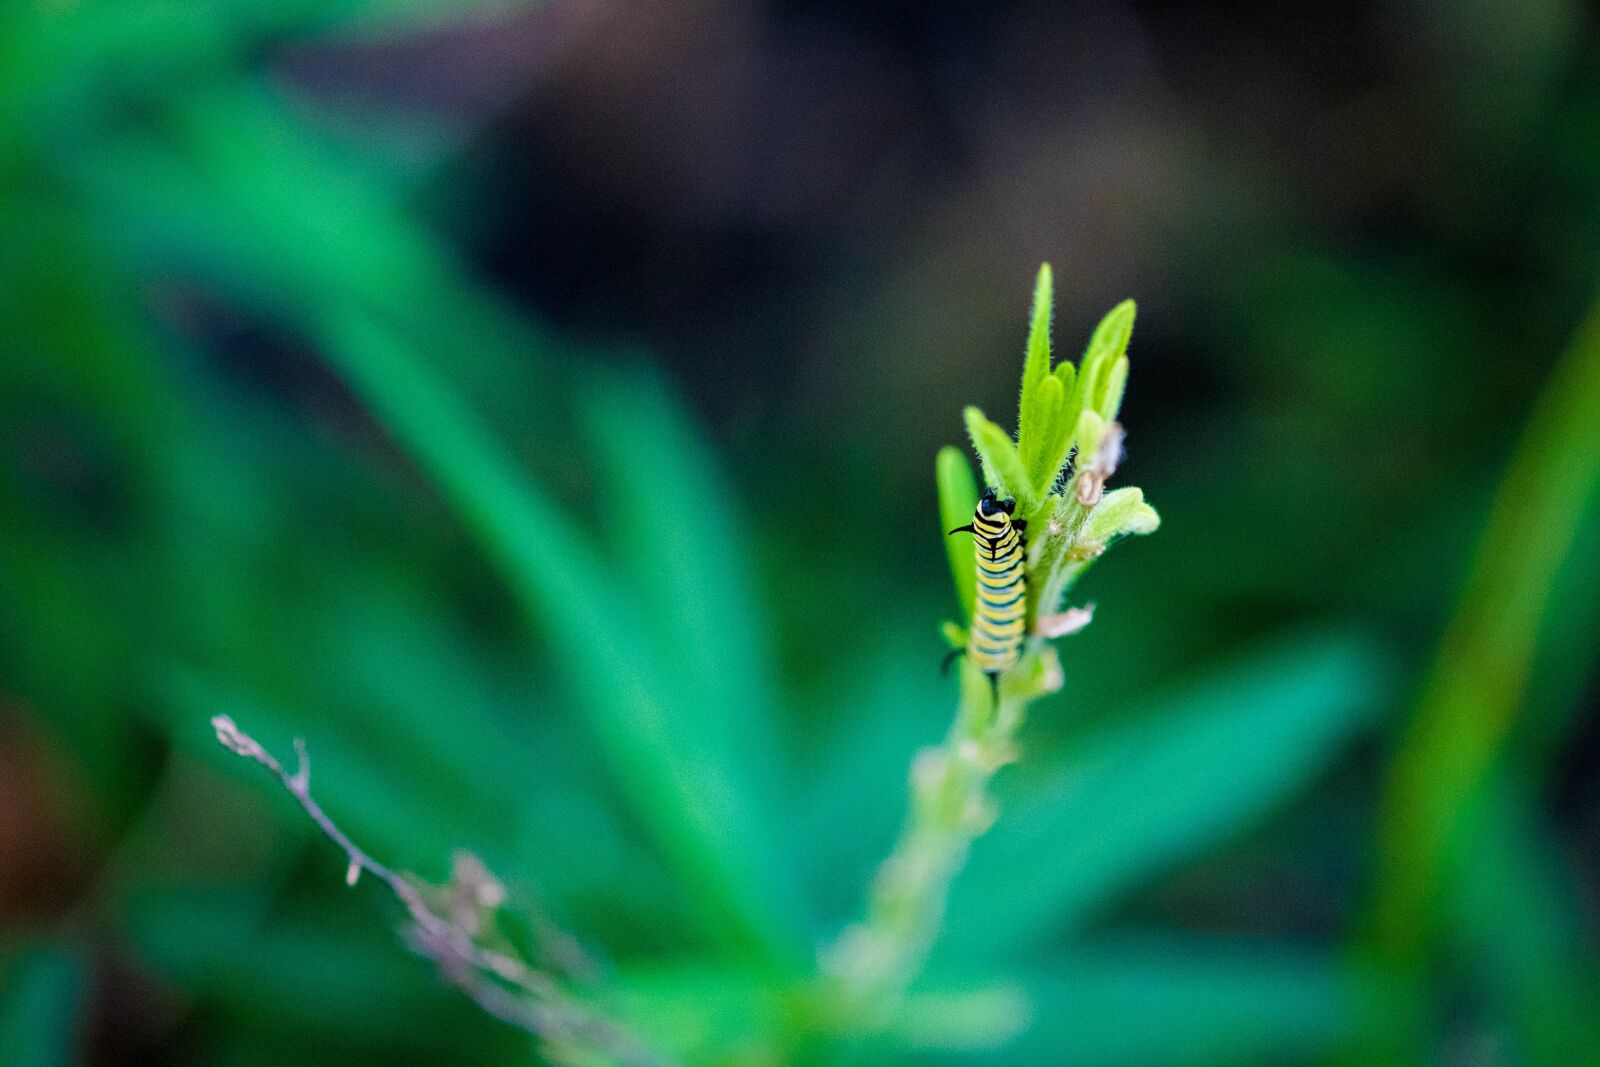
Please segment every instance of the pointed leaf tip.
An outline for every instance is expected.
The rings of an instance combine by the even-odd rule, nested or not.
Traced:
[[[969,407],[966,411],[967,428],[982,462],[984,476],[987,484],[1004,496],[1014,497],[1024,514],[1031,512],[1037,502],[1037,495],[1030,483],[1015,441],[1003,430],[984,416],[978,409]]]
[[[1032,414],[1038,388],[1051,373],[1051,348],[1050,329],[1053,305],[1053,285],[1050,267],[1047,263],[1042,265],[1038,273],[1031,312],[1019,409],[1018,437],[1024,449],[1030,448],[1030,442],[1049,431],[1036,423]]]
[[[1134,324],[1136,309],[1135,301],[1125,300],[1108,312],[1095,329],[1086,347],[1078,377],[1078,390],[1085,408],[1098,408],[1098,402],[1105,394],[1105,384],[1112,367],[1126,354]]]

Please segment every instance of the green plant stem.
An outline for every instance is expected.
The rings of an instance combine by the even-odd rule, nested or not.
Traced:
[[[942,744],[919,751],[911,766],[909,814],[894,849],[879,869],[870,888],[865,918],[845,930],[823,953],[824,1003],[829,1028],[840,1034],[870,1035],[892,1024],[908,988],[922,968],[939,934],[953,880],[965,864],[972,841],[989,829],[997,813],[989,787],[997,770],[1016,759],[1015,737],[1030,702],[1061,687],[1061,672],[1052,646],[1036,641],[1021,661],[1002,681],[996,702],[988,678],[970,666],[963,665],[960,700],[952,726]]]
[[[1039,533],[1030,568],[1034,573],[1047,576],[1044,581],[1032,583],[1028,591],[1028,624],[1031,632],[1037,629],[1038,616],[1056,611],[1070,586],[1083,572],[1098,554],[1085,555],[1085,546],[1079,545],[1079,539],[1091,508],[1082,505],[1070,491],[1067,495],[1051,497],[1053,505]]]

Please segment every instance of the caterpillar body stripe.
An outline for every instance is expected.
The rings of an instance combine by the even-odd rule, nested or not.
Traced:
[[[950,531],[973,533],[977,568],[977,598],[966,654],[971,661],[994,682],[1019,660],[1025,638],[1026,592],[1024,521],[1011,519],[1015,506],[1014,499],[997,500],[995,490],[987,488],[975,509],[972,524]]]

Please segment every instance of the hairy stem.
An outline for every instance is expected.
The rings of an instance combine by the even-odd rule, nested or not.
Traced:
[[[992,825],[997,812],[989,787],[997,770],[1016,759],[1015,737],[1029,702],[1060,687],[1062,675],[1052,647],[1036,642],[1018,666],[1007,674],[996,697],[987,678],[969,666],[962,671],[961,698],[950,730],[942,743],[920,751],[911,764],[909,812],[898,841],[871,883],[865,917],[845,930],[821,955],[831,1027],[842,1033],[868,1034],[889,1026],[909,986],[924,965],[941,928],[952,883],[964,865],[972,842]]]

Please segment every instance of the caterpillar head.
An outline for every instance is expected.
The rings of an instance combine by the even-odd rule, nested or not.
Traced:
[[[1009,516],[1014,512],[1016,503],[1013,497],[998,501],[996,491],[992,488],[986,488],[979,502],[979,513],[985,517],[1003,513]]]

